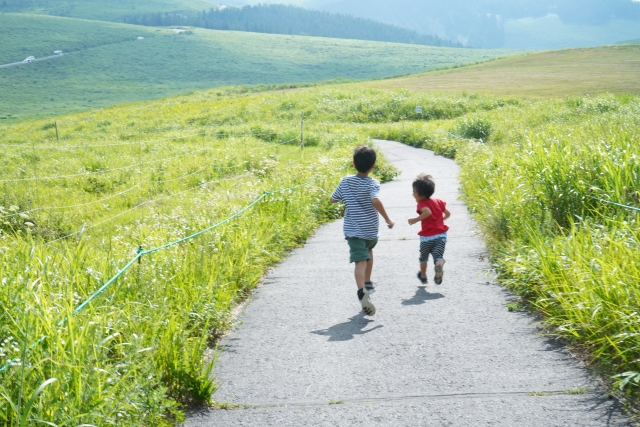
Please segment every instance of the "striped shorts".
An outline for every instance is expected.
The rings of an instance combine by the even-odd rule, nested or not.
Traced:
[[[424,242],[420,242],[420,257],[419,259],[421,264],[427,264],[430,253],[433,258],[434,262],[440,260],[444,260],[443,256],[444,254],[446,243],[446,237],[443,237]]]

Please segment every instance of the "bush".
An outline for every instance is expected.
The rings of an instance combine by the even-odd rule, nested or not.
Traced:
[[[472,118],[466,118],[458,123],[458,124],[454,130],[454,133],[460,136],[467,138],[479,140],[486,142],[489,138],[493,129],[492,123],[487,119],[479,117],[474,117]]]

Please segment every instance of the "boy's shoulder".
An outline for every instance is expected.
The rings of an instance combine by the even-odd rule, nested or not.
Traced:
[[[423,200],[422,199],[419,203],[418,201],[418,206],[423,206],[421,207],[427,206],[442,205],[440,206],[447,205],[445,201],[441,199],[431,197],[431,198]]]
[[[379,185],[379,181],[375,179],[368,176],[367,177],[363,177],[359,176],[356,174],[351,174],[353,175],[348,175],[344,176],[341,180],[341,182],[368,182],[375,185]]]

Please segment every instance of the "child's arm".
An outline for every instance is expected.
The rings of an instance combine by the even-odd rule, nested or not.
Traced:
[[[395,224],[388,216],[380,199],[376,198],[375,198],[371,200],[374,207],[380,214],[384,218],[387,225],[390,229],[393,228],[394,224]]]
[[[420,222],[425,219],[426,219],[432,215],[432,211],[427,207],[425,207],[421,209],[421,213],[418,217],[409,219],[408,221],[410,226],[411,225]]]
[[[340,201],[332,198],[331,198],[330,199],[330,203],[337,203]]]
[[[443,219],[444,220],[448,219],[450,216],[451,215],[449,211],[445,208],[444,212]]]

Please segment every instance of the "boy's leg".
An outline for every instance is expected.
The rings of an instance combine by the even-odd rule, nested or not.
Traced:
[[[420,270],[418,274],[418,278],[422,284],[426,284],[428,282],[426,274],[427,265],[429,254],[429,242],[420,242],[420,255],[419,259],[420,263]]]
[[[374,259],[373,256],[373,250],[369,250],[369,254],[370,258],[367,262],[365,273],[365,283],[371,283],[371,279],[373,264]]]
[[[435,273],[434,280],[436,284],[442,284],[443,266],[445,262],[443,257],[446,245],[446,239],[442,238],[443,239],[437,239],[432,250],[432,255],[435,261]]]
[[[357,294],[362,306],[364,313],[371,316],[375,314],[376,310],[369,298],[369,294],[364,292],[366,273],[369,255],[368,252],[367,243],[364,239],[350,238],[346,240],[348,241],[350,248],[350,260],[355,264],[354,271],[354,275],[358,289]]]
[[[369,262],[366,259],[361,261],[355,262],[354,274],[356,283],[358,289],[363,289],[365,284],[365,280],[367,267]]]
[[[425,263],[420,263],[420,273],[422,278],[426,278],[427,276],[426,277],[427,266],[427,262],[423,262]]]

